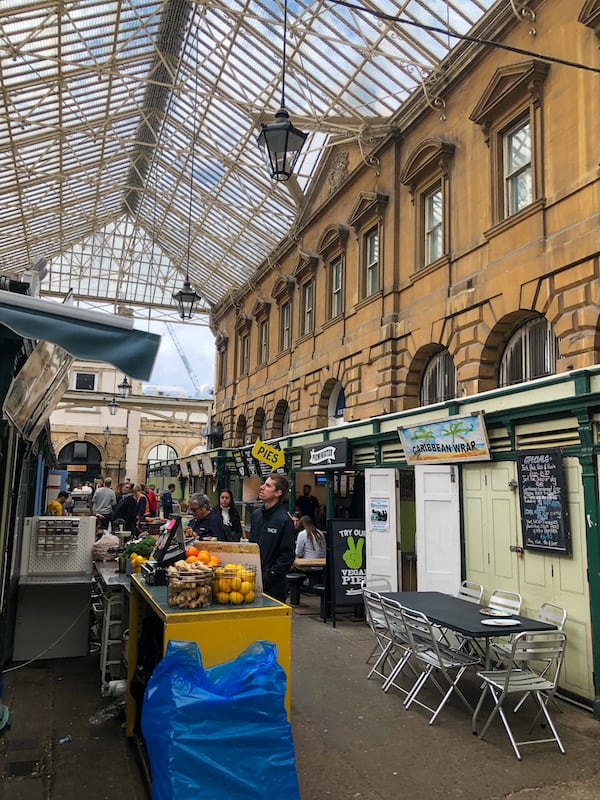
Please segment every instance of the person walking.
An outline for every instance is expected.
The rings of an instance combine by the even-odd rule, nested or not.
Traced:
[[[271,474],[260,487],[259,498],[264,504],[251,515],[250,540],[259,544],[263,585],[264,592],[278,600],[285,602],[287,594],[287,586],[286,575],[294,561],[295,530],[292,519],[281,503],[287,496],[289,484],[287,478],[280,474]]]

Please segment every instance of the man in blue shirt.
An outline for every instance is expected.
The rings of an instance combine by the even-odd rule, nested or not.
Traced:
[[[175,484],[172,483],[168,485],[168,490],[164,491],[161,496],[161,503],[163,511],[164,518],[167,519],[170,517],[173,512],[173,498],[172,494],[175,490]]]

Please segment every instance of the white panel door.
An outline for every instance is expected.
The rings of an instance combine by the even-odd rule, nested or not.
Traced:
[[[419,591],[439,591],[456,595],[461,579],[460,516],[459,501],[459,468],[452,465],[415,465],[416,530],[417,586]]]
[[[399,571],[398,561],[400,554],[399,547],[400,537],[398,509],[398,478],[396,469],[365,469],[365,519],[366,541],[366,580],[387,578],[393,590],[399,589]]]

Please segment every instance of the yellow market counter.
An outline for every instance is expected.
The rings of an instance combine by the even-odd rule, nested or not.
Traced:
[[[167,602],[167,586],[148,586],[141,575],[133,574],[131,580],[128,656],[128,686],[130,686],[139,661],[139,647],[142,628],[147,620],[159,637],[163,656],[170,640],[194,641],[198,644],[204,666],[208,667],[235,659],[248,645],[257,640],[266,640],[277,644],[278,662],[286,672],[286,695],[285,702],[289,718],[290,712],[291,649],[291,607],[266,595],[259,596],[252,603],[241,606],[214,605],[201,609],[179,609],[170,607]],[[126,734],[131,737],[135,734],[136,711],[136,701],[128,691],[126,713]]]

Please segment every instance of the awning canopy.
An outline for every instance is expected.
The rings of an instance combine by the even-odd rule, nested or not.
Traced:
[[[149,380],[161,340],[159,335],[134,329],[132,320],[5,291],[0,290],[0,322],[23,337],[57,344],[76,358],[110,363],[131,377],[143,380]]]

